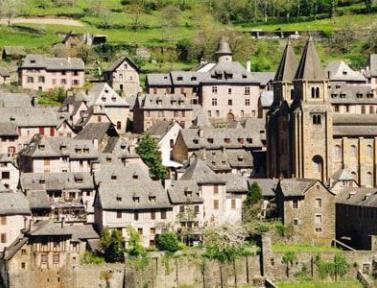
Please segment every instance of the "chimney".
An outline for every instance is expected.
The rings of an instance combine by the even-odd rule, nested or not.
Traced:
[[[348,196],[348,199],[352,198],[356,193],[356,191],[351,191]]]
[[[246,62],[246,68],[247,72],[251,72],[251,61],[250,60]]]

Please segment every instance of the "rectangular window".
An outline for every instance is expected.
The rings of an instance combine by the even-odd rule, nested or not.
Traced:
[[[214,186],[214,194],[218,194],[219,190],[219,187],[216,183]]]
[[[299,224],[299,220],[296,218],[294,219],[293,220],[293,225],[297,226]]]
[[[228,101],[228,105],[231,106],[232,106],[232,100],[230,98]]]
[[[41,83],[45,83],[45,77],[43,76],[39,76],[38,78],[38,82]]]
[[[213,94],[217,94],[218,91],[217,86],[213,86],[212,88],[212,92]]]
[[[151,235],[155,235],[156,231],[156,229],[154,228],[150,228],[150,233]]]
[[[48,254],[47,253],[43,253],[42,255],[41,253],[41,263],[44,264],[48,262]]]
[[[55,129],[56,128],[52,127],[50,129],[50,135],[51,137],[55,136]]]
[[[165,210],[162,210],[161,213],[161,219],[166,219],[167,218],[167,214]]]
[[[7,217],[5,216],[1,216],[0,220],[1,218],[1,225],[6,225],[7,223]]]
[[[228,94],[231,95],[232,93],[232,89],[230,88],[228,88]]]
[[[53,256],[53,264],[59,264],[60,262],[60,254],[58,253],[54,253]]]
[[[6,171],[2,171],[4,172],[1,172],[1,179],[10,179],[10,172]]]
[[[316,214],[315,217],[315,225],[319,225],[322,224],[322,215],[320,214]]]
[[[217,200],[214,200],[213,204],[213,208],[216,210],[220,209],[219,208],[219,200],[215,199]]]
[[[296,209],[298,208],[298,200],[293,200],[292,203],[292,207]]]
[[[134,220],[137,221],[139,220],[139,216],[138,212],[135,212],[134,215]]]
[[[246,88],[245,86],[244,93],[246,95],[250,95],[250,88],[248,85]]]
[[[62,85],[66,85],[67,82],[66,79],[61,79],[61,83]]]
[[[250,99],[245,99],[245,106],[250,106]]]
[[[199,214],[199,206],[197,205],[195,205],[194,210],[196,214]]]
[[[34,83],[34,78],[32,77],[27,77],[27,83]]]
[[[231,199],[231,209],[236,209],[236,199]]]
[[[218,105],[217,98],[212,98],[212,106],[217,106]]]
[[[322,206],[322,199],[318,198],[315,200],[315,204],[316,208],[321,208]]]
[[[117,211],[117,217],[116,215],[117,219],[123,218],[122,217],[122,212],[121,211]]]
[[[6,243],[7,242],[7,238],[5,233],[2,233],[1,236],[1,243]]]
[[[138,228],[138,231],[139,235],[143,235],[143,228]]]
[[[156,216],[155,218],[155,212],[151,212],[151,219],[154,220],[155,220]]]

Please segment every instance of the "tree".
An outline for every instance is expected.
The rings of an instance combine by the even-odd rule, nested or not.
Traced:
[[[290,251],[289,251],[285,253],[282,258],[282,263],[286,265],[286,274],[288,279],[290,277],[289,270],[290,272],[290,267],[293,266],[294,261],[296,260],[296,256],[294,252]]]
[[[8,21],[8,25],[12,24],[11,23],[11,19],[16,17],[20,14],[23,7],[23,1],[19,0],[0,0],[0,17],[5,17]]]
[[[367,12],[371,12],[373,3],[373,0],[364,0],[365,5],[366,9]]]
[[[242,227],[235,225],[227,226],[229,225],[224,225],[219,227],[213,227],[207,228],[204,232],[204,238],[203,242],[204,244],[205,252],[204,256],[210,259],[218,261],[220,268],[220,277],[221,287],[224,287],[223,274],[223,264],[227,262],[232,262],[233,264],[234,279],[235,287],[237,287],[237,271],[235,263],[235,259],[241,256],[249,255],[249,251],[246,244],[246,233]]]
[[[149,167],[149,171],[152,178],[157,179],[164,180],[167,176],[167,169],[162,164],[160,153],[158,149],[158,144],[150,135],[146,133],[141,137],[137,147],[136,151],[140,156],[144,163]]]
[[[131,14],[132,20],[132,27],[135,31],[136,30],[140,27],[140,19],[144,12],[144,4],[142,0],[137,0],[127,7],[127,11]]]
[[[180,243],[177,236],[174,232],[165,232],[158,236],[156,243],[156,247],[161,251],[165,251],[169,253],[174,253],[180,249]]]
[[[347,26],[334,32],[332,36],[331,47],[338,52],[345,53],[346,53],[350,52],[352,47],[351,43],[354,43],[356,35],[355,30],[351,25],[347,25]]]
[[[180,13],[180,10],[176,7],[172,5],[170,5],[166,7],[161,11],[162,16],[161,18],[162,24],[161,22],[162,30],[162,41],[165,41],[165,39],[170,40],[172,39],[167,38],[166,35],[172,35],[174,34],[172,30],[176,27],[178,26],[178,17]]]
[[[100,241],[102,249],[103,247],[104,253],[105,261],[109,263],[116,263],[118,262],[123,263],[125,259],[124,256],[125,249],[124,248],[124,242],[123,237],[121,231],[115,230],[111,232],[106,228],[102,231]]]
[[[349,267],[349,265],[346,260],[344,256],[340,255],[336,255],[334,258],[334,270],[334,277],[336,282],[338,278],[338,276],[342,277],[346,274],[347,274]]]
[[[181,207],[184,208],[177,215],[177,219],[181,227],[181,233],[180,231],[181,241],[185,241],[186,245],[190,245],[190,244],[192,237],[192,231],[193,227],[192,223],[194,222],[197,217],[197,213],[194,206],[190,200],[189,198]]]
[[[283,239],[287,238],[288,239],[292,236],[293,232],[293,226],[289,225],[290,226],[287,226],[282,223],[278,223],[275,225],[275,229],[278,235]]]
[[[251,206],[259,203],[262,199],[262,191],[258,183],[257,182],[253,182],[253,183],[249,188],[247,194],[246,200],[245,201],[247,205]]]
[[[244,223],[252,222],[254,220],[258,218],[260,218],[261,207],[262,193],[261,189],[257,182],[254,182],[248,189],[247,196],[243,204],[242,211],[242,218]]]

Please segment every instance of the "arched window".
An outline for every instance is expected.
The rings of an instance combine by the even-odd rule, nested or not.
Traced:
[[[372,160],[373,156],[373,150],[372,145],[368,145],[367,148],[367,155],[368,159]]]
[[[311,90],[311,97],[314,98],[315,98],[315,92],[316,94],[315,89],[315,87],[312,87]]]
[[[319,98],[320,94],[320,90],[318,86],[315,91],[317,92],[315,94],[316,98]]]
[[[312,116],[313,124],[316,125],[321,125],[321,115],[314,115]]]
[[[357,158],[357,147],[355,145],[351,145],[351,157],[353,158]]]
[[[321,156],[317,155],[312,158],[313,171],[313,175],[317,178],[323,181],[323,160]]]
[[[373,187],[374,182],[373,180],[373,176],[372,172],[367,172],[366,181],[366,186],[371,187]]]
[[[335,161],[341,161],[342,159],[342,149],[340,145],[335,145],[334,148],[333,152],[333,156]]]

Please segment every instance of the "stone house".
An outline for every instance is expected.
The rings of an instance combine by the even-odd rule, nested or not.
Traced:
[[[220,121],[228,120],[232,121],[246,118],[258,116],[258,100],[260,93],[260,83],[255,74],[253,74],[239,63],[232,60],[232,52],[229,45],[226,41],[222,40],[216,53],[217,63],[213,63],[207,64],[208,68],[192,72],[176,71],[165,74],[147,74],[146,85],[147,93],[152,94],[166,95],[179,93],[183,95],[193,104],[200,104],[203,108],[210,118]]]
[[[373,243],[373,236],[377,235],[377,227],[376,223],[377,211],[377,201],[376,188],[348,187],[339,192],[336,198],[336,239],[356,249],[365,250],[374,250],[376,243]]]
[[[10,74],[6,68],[0,67],[0,85],[6,84],[10,84]]]
[[[283,224],[293,228],[293,239],[298,242],[319,244],[326,245],[330,245],[335,238],[335,194],[326,188],[319,180],[311,179],[283,179],[279,181],[276,190],[276,204],[278,217],[282,219]]]
[[[91,172],[91,164],[98,159],[98,151],[93,142],[93,140],[87,140],[75,139],[64,137],[47,137],[37,134],[33,138],[27,147],[20,151],[18,160],[20,169],[23,172],[38,173],[50,173],[73,172]]]
[[[180,95],[172,95],[166,96],[162,95],[150,95],[148,94],[143,97],[138,97],[134,106],[133,112],[134,120],[133,127],[135,133],[141,133],[147,130],[157,122],[164,121],[175,121],[179,123],[181,127],[188,127],[192,124],[194,106],[188,102],[186,98]]]
[[[57,136],[62,137],[74,138],[76,135],[75,129],[74,128],[70,123],[68,120],[64,119],[60,121],[56,128]]]
[[[154,246],[156,236],[163,232],[167,225],[173,221],[173,208],[169,201],[168,196],[160,182],[152,180],[149,175],[148,171],[145,167],[138,164],[130,164],[126,166],[109,164],[107,165],[101,165],[100,171],[95,174],[95,181],[98,188],[94,204],[95,210],[95,223],[98,231],[102,231],[106,227],[110,229],[117,229],[121,230],[127,246],[128,237],[127,228],[130,225],[141,234],[144,247]]]
[[[82,93],[71,96],[67,96],[64,101],[64,102],[57,112],[61,113],[65,113],[66,114],[66,118],[70,125],[74,127],[81,121],[81,119],[88,109],[87,103],[87,99],[86,94]]]
[[[104,72],[104,76],[105,80],[115,91],[119,92],[122,96],[137,95],[142,90],[140,84],[139,75],[140,71],[139,67],[128,57],[126,56],[118,59],[108,68]]]
[[[45,135],[47,137],[52,137],[56,136],[56,128],[59,122],[56,114],[51,107],[9,107],[5,108],[0,108],[0,115],[2,116],[0,122],[5,124],[1,124],[6,126],[10,135],[4,135],[2,143],[6,149],[9,149],[9,154],[13,154],[17,152],[27,145],[35,134]],[[17,136],[13,133],[16,128]],[[3,150],[3,153],[8,153]]]
[[[341,84],[358,85],[367,83],[367,79],[362,72],[353,70],[348,64],[341,60],[337,60],[329,63],[324,69],[327,74],[329,80],[332,87]]]
[[[183,128],[175,121],[158,121],[153,124],[146,132],[154,138],[158,143],[160,153],[161,157],[162,163],[165,167],[177,168],[182,166],[182,164],[176,162],[171,159],[171,154],[179,132]]]
[[[20,60],[26,56],[26,53],[24,47],[20,46],[4,46],[2,52],[2,60],[8,61],[13,60]]]
[[[20,282],[25,283],[29,278],[24,275],[38,274],[38,287],[59,287],[63,283],[62,278],[65,275],[64,270],[69,269],[79,264],[80,258],[89,247],[88,243],[93,240],[98,240],[99,236],[94,230],[92,225],[76,224],[57,222],[47,220],[36,223],[26,230],[22,236],[16,241],[1,255],[0,264],[2,281],[6,287],[18,287]]]
[[[42,55],[27,55],[22,64],[18,69],[19,79],[19,84],[25,89],[42,91],[46,91],[57,88],[68,89],[82,87],[85,82],[85,65],[81,58],[52,58]]]
[[[120,97],[107,83],[94,83],[90,89],[87,92],[86,96],[87,100],[86,105],[89,107],[93,107],[93,111],[99,111],[107,115],[110,120],[115,126],[118,133],[125,133],[129,116],[129,105],[124,97]]]
[[[92,174],[87,172],[81,173],[72,173],[66,172],[64,173],[21,173],[19,187],[29,200],[34,219],[40,217],[40,213],[41,204],[45,204],[50,214],[43,217],[60,221],[94,223],[94,208],[93,206],[95,194],[95,188]],[[34,210],[37,213],[34,215]]]
[[[0,182],[0,252],[2,252],[9,246],[17,239],[19,235],[21,230],[28,227],[31,215],[31,211],[27,200],[25,196],[20,192],[13,192],[12,190],[5,188]]]
[[[103,44],[107,42],[107,37],[104,35],[95,35],[88,33],[77,33],[73,31],[71,31],[66,34],[61,42],[63,44],[68,48],[77,48],[83,45],[87,45],[89,46]]]
[[[13,157],[19,149],[18,140],[18,131],[17,126],[13,123],[5,122],[7,123],[0,123],[0,154],[5,155],[9,155],[7,156]]]
[[[19,171],[14,162],[14,158],[7,154],[0,154],[0,183],[4,185],[6,189],[10,189],[16,192],[19,181]]]

